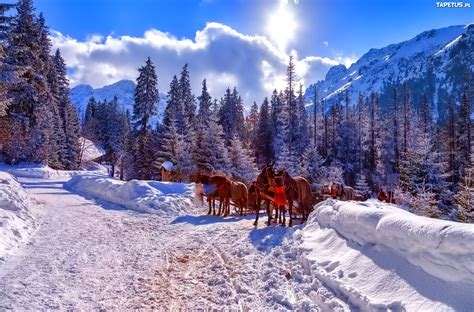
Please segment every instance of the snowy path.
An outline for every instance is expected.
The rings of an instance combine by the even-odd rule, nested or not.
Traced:
[[[108,203],[85,198],[64,189],[62,180],[19,179],[40,207],[36,212],[41,224],[27,245],[0,265],[0,310],[9,309],[21,310],[28,309],[148,309],[195,308],[270,309],[316,309],[319,305],[338,310],[347,309],[345,304],[309,274],[305,275],[296,250],[282,242],[285,234],[296,229],[270,227],[253,228],[251,218],[223,218],[198,215],[203,212],[190,207],[190,215],[166,218],[150,214],[142,214],[130,211]]]

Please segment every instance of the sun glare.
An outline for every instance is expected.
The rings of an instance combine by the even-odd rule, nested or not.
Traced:
[[[296,31],[298,28],[298,23],[293,12],[290,6],[284,2],[280,2],[278,6],[275,11],[271,12],[267,18],[266,28],[266,32],[270,37],[271,40],[281,49],[285,50],[290,42],[294,39]]]

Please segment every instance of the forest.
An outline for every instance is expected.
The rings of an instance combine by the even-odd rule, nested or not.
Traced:
[[[341,99],[329,105],[315,92],[311,103],[307,103],[296,73],[292,56],[288,61],[285,90],[275,90],[259,104],[244,103],[236,87],[230,86],[222,97],[210,95],[205,78],[197,96],[193,93],[188,65],[184,65],[166,88],[158,78],[159,70],[149,57],[137,72],[134,111],[124,111],[116,100],[99,102],[91,97],[84,116],[79,116],[70,99],[66,65],[59,50],[52,51],[48,28],[42,14],[36,15],[32,0],[20,0],[15,14],[5,14],[13,8],[7,4],[0,4],[1,43],[0,52],[1,79],[0,84],[0,150],[2,159],[7,163],[36,162],[58,169],[75,170],[81,166],[79,137],[85,137],[101,146],[106,153],[100,160],[110,166],[110,175],[125,180],[135,179],[148,180],[160,179],[160,166],[165,160],[174,163],[172,177],[174,181],[192,182],[197,172],[221,172],[246,183],[253,181],[259,169],[273,160],[276,167],[284,168],[292,175],[301,175],[309,180],[315,192],[324,184],[338,182],[366,191],[391,193],[397,203],[408,206],[411,212],[422,215],[474,223],[474,176],[472,142],[472,122],[473,73],[466,72],[462,93],[448,100],[449,115],[442,119],[434,119],[431,100],[426,96],[420,99],[411,97],[411,91],[405,83],[402,88],[392,87],[389,103],[381,103],[378,93],[360,94],[357,99],[343,93]],[[167,90],[166,108],[162,121],[156,118],[159,88]]]

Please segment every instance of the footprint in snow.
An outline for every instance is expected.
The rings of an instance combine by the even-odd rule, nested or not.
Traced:
[[[325,269],[327,272],[331,272],[339,265],[339,261],[335,261],[335,262],[330,263]]]

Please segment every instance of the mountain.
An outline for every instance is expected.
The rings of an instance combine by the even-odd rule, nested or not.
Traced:
[[[379,92],[382,105],[387,105],[391,100],[392,91],[394,87],[402,91],[402,86],[405,81],[410,89],[412,105],[417,108],[425,92],[431,101],[435,117],[442,117],[446,115],[448,97],[452,96],[458,103],[465,79],[465,72],[474,71],[474,23],[469,25],[453,26],[424,32],[409,40],[379,49],[371,49],[348,68],[343,65],[334,66],[328,72],[325,79],[309,86],[305,93],[306,101],[311,104],[315,88],[318,94],[318,98],[323,98],[330,106],[335,100],[342,101],[347,90],[352,104],[357,103],[359,94],[367,96],[373,91]]]
[[[88,85],[84,84],[73,87],[70,91],[70,98],[72,102],[76,107],[81,117],[82,118],[87,106],[89,99],[93,96],[97,101],[112,100],[114,96],[117,96],[118,102],[125,110],[129,110],[131,114],[133,111],[134,100],[135,84],[132,80],[121,80],[117,82],[100,88],[95,89]],[[160,101],[158,104],[158,118],[161,120],[166,104],[166,95],[161,93],[160,94]]]

